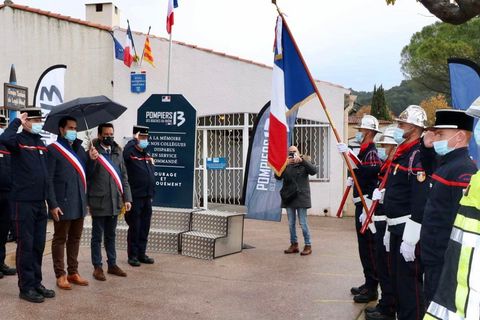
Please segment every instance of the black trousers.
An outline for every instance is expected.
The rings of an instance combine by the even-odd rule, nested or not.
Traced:
[[[9,199],[9,193],[0,193],[0,264],[4,263],[6,255],[6,243],[10,227],[12,210],[11,206],[11,202]]]
[[[376,254],[375,238],[373,234],[368,228],[364,234],[359,233],[362,226],[359,220],[359,218],[362,213],[363,208],[361,203],[356,205],[355,210],[355,217],[356,231],[358,243],[359,255],[363,269],[365,279],[365,283],[367,288],[372,291],[377,290],[378,285],[378,281],[376,269],[376,264],[375,260]]]
[[[131,211],[125,214],[125,220],[129,226],[127,238],[128,245],[127,250],[129,258],[137,258],[145,256],[150,228],[152,213],[152,200],[149,196],[144,198],[135,198],[133,199]]]
[[[425,312],[425,307],[423,291],[423,269],[421,264],[418,243],[415,251],[416,259],[412,262],[406,262],[403,256],[400,252],[400,248],[402,241],[402,236],[390,233],[390,252],[392,260],[392,282],[397,304],[397,316],[398,320],[422,320]]]
[[[375,225],[377,232],[375,233],[376,255],[376,268],[381,291],[381,298],[379,301],[379,306],[383,314],[388,315],[395,315],[396,311],[396,307],[395,296],[393,291],[391,275],[391,263],[392,263],[390,254],[386,250],[383,241],[386,229],[386,221],[377,221]]]
[[[427,264],[424,265],[424,270],[425,274],[424,279],[424,293],[427,307],[431,301],[432,301],[434,297],[439,284],[442,271],[443,267],[443,263],[433,265]]]
[[[14,205],[14,218],[17,235],[16,265],[18,276],[18,285],[21,291],[26,291],[40,286],[42,281],[42,274],[41,270],[43,254],[45,246],[47,219],[47,211],[45,201],[36,201],[34,202],[16,202]]]

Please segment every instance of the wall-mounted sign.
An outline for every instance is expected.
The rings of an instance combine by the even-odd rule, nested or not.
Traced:
[[[7,83],[4,83],[4,108],[11,110],[20,110],[27,107],[28,103],[28,88],[26,87],[16,85]]]
[[[132,72],[131,75],[131,92],[134,93],[142,93],[146,91],[146,73],[147,72],[143,71],[140,73]]]
[[[224,157],[218,157],[214,158],[207,158],[206,167],[207,165],[207,170],[222,170],[226,169],[227,165],[227,159]]]
[[[137,124],[149,127],[149,151],[155,162],[155,195],[153,201],[154,206],[182,208],[193,208],[195,149],[196,125],[196,110],[181,94],[170,95],[152,94],[139,109],[137,115]]]

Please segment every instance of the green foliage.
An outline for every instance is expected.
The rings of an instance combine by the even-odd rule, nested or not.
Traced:
[[[388,108],[385,99],[385,93],[383,88],[381,84],[378,90],[375,85],[374,89],[373,94],[371,102],[371,115],[375,117],[379,120],[390,120],[390,116]]]
[[[412,37],[409,44],[403,48],[401,55],[401,61],[402,71],[408,79],[412,79],[426,88],[430,90],[450,96],[449,77],[448,70],[447,59],[451,57],[466,58],[478,63],[480,59],[480,18],[474,18],[466,23],[459,25],[453,25],[439,22],[425,27],[419,32],[415,33]]]

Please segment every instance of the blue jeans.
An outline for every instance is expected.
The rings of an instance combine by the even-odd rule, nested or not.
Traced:
[[[101,249],[102,237],[104,237],[104,244],[107,255],[107,260],[108,266],[112,267],[116,265],[116,253],[115,244],[116,232],[117,220],[118,216],[108,216],[104,217],[92,217],[92,227],[91,250],[91,256],[93,267],[102,266],[102,256]]]
[[[307,221],[307,208],[286,208],[289,223],[290,237],[290,241],[293,245],[293,243],[298,243],[297,239],[296,230],[296,217],[298,212],[299,223],[302,229],[304,240],[305,245],[311,245],[310,234]]]

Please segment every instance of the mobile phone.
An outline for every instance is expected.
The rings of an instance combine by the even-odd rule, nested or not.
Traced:
[[[288,158],[294,158],[296,153],[294,152],[289,152]]]

